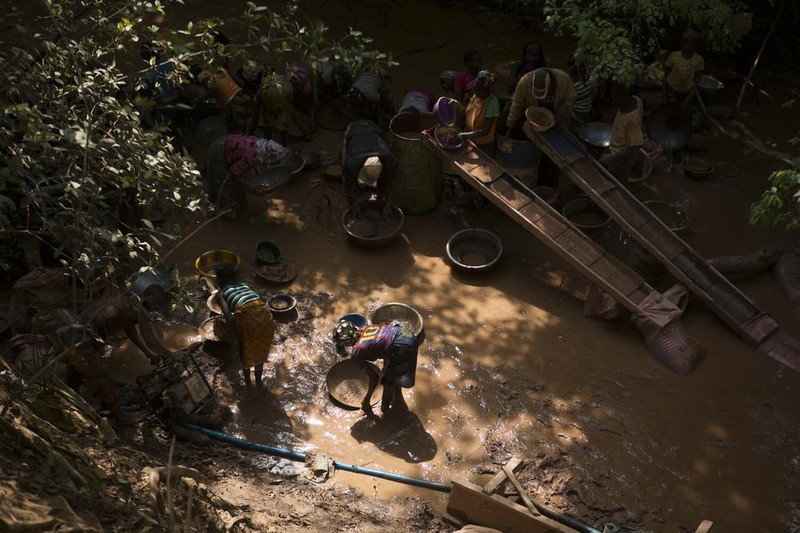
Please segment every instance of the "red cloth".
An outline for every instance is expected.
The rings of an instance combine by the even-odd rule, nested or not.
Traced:
[[[226,160],[229,166],[230,170],[235,176],[239,176],[253,168],[258,163],[257,137],[248,135],[232,134],[226,135]]]
[[[457,95],[463,103],[466,95],[473,90],[476,79],[468,70],[464,69],[458,73],[454,81],[454,90]]]

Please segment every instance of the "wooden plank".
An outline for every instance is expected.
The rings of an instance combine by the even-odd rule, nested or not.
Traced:
[[[618,299],[626,298],[633,293],[644,283],[643,279],[632,271],[626,275],[621,273],[617,265],[610,260],[608,256],[604,256],[592,264],[592,268],[596,273],[598,277],[602,279],[612,287],[617,294],[613,295]]]
[[[655,216],[648,212],[646,208],[639,203],[627,202],[623,193],[617,189],[606,194],[604,198],[610,205],[612,210],[615,211],[619,218],[637,230]]]
[[[491,190],[508,205],[517,211],[526,205],[534,201],[529,194],[515,187],[514,183],[504,179],[499,179],[489,184],[489,189]]]
[[[588,266],[592,264],[604,255],[603,251],[592,241],[579,232],[565,232],[558,238],[558,242],[563,248],[569,252],[583,263]]]
[[[502,468],[484,487],[483,491],[487,494],[493,494],[508,478],[506,472]],[[519,459],[515,457],[505,464],[512,470],[512,471],[519,467],[523,462]]]
[[[800,340],[784,331],[777,329],[775,331],[758,344],[758,350],[762,353],[766,354],[785,365],[799,372],[800,372]]]
[[[583,154],[577,152],[563,156],[563,160],[567,162],[568,163],[572,164],[579,160],[584,159],[585,159],[586,155],[587,154]]]
[[[758,345],[780,328],[771,316],[765,313],[761,313],[743,325],[743,329],[753,340]]]
[[[510,470],[506,464],[502,468],[515,488],[528,509],[534,516],[541,516],[541,514],[529,497],[527,493],[520,483],[511,469]]]
[[[490,495],[485,494],[480,487],[469,482],[453,480],[447,507],[447,513],[461,522],[495,528],[506,533],[576,533],[575,529],[543,516],[534,516],[524,507],[496,494]]]
[[[705,291],[714,302],[738,324],[743,325],[759,314],[759,310],[746,298],[741,298],[738,292],[727,284],[715,283]]]
[[[490,183],[501,177],[506,171],[493,160],[489,158],[483,157],[474,149],[470,149],[464,158],[463,157],[453,161],[480,182],[485,183]]]
[[[677,269],[681,271],[691,282],[691,283],[705,292],[708,289],[714,284],[714,279],[709,275],[710,271],[710,267],[700,261],[686,249],[685,253],[680,254],[673,258],[672,262]],[[690,284],[689,288],[692,288]]]
[[[567,230],[566,220],[559,220],[554,216],[548,212],[544,212],[542,217],[533,224],[541,231],[547,235],[552,239],[556,239],[560,235]]]
[[[696,530],[695,533],[708,533],[711,529],[713,525],[713,522],[708,520],[703,520]]]
[[[587,160],[578,162],[565,170],[570,178],[583,189],[587,193],[591,192],[601,196],[605,192],[620,188],[613,181],[609,180],[599,173],[593,165]],[[591,188],[591,191],[587,191],[586,188]]]
[[[591,157],[573,158],[572,154],[583,151],[575,146],[574,137],[557,126],[544,133],[535,132],[526,124],[523,131],[548,157],[620,224],[642,247],[667,267],[670,273],[683,283],[704,303],[746,341],[764,342],[763,332],[757,330],[749,331],[745,324],[762,313],[758,306],[723,276],[711,267],[693,250],[641,204],[638,199],[617,181],[610,173]],[[788,366],[800,365],[800,352],[794,354],[776,347],[775,352],[763,350]],[[602,276],[615,270],[625,276],[626,268],[610,269],[606,266],[600,271],[604,257],[591,265],[595,277],[612,285],[620,285],[620,280],[606,280]],[[626,297],[640,297],[642,291],[625,283]],[[550,222],[544,216],[537,224],[543,230]],[[555,238],[553,233],[547,233],[551,239]]]
[[[533,225],[540,219],[545,215],[546,209],[542,206],[534,202],[534,203],[529,204],[519,210],[519,214]]]
[[[650,248],[655,248],[662,255],[671,261],[677,256],[683,253],[687,250],[687,246],[679,239],[667,229],[663,225],[657,218],[652,218],[641,226],[636,229],[640,236],[633,234],[634,239],[649,252],[654,253]]]

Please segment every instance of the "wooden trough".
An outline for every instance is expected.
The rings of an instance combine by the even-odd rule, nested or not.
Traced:
[[[513,472],[522,465],[522,461],[513,457],[484,487],[465,481],[452,481],[452,490],[450,494],[446,511],[450,518],[459,523],[477,525],[495,529],[504,533],[578,533],[601,532],[591,526],[569,516],[548,510],[531,501]],[[524,504],[524,506],[499,493],[501,488],[507,481],[511,483]],[[703,520],[694,533],[709,533],[714,525],[710,520]],[[561,521],[543,515],[543,513],[556,517]]]
[[[506,471],[512,472],[523,463],[518,459],[512,459],[484,488],[467,481],[452,481],[452,488],[447,507],[447,513],[457,521],[467,524],[474,524],[494,528],[507,533],[574,533],[578,530],[541,515],[540,513],[535,514],[529,509],[495,492],[510,478]]]

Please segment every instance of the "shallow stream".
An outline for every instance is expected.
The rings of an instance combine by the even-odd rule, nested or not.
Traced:
[[[279,324],[265,390],[246,390],[235,372],[231,373],[236,419],[229,431],[256,441],[323,453],[340,461],[440,481],[464,478],[483,484],[512,455],[528,461],[520,477],[535,499],[599,527],[607,521],[659,531],[692,531],[704,519],[711,519],[719,531],[800,531],[800,375],[755,351],[699,303],[691,303],[684,324],[706,349],[706,360],[690,375],[681,379],[663,369],[648,353],[636,329],[625,321],[603,322],[581,316],[588,281],[546,247],[489,204],[466,215],[469,224],[494,231],[503,240],[504,256],[492,271],[476,277],[452,271],[445,259],[445,242],[462,224],[442,212],[406,217],[402,238],[383,250],[363,250],[347,242],[340,222],[345,203],[336,182],[325,181],[319,170],[302,173],[272,195],[251,199],[245,220],[213,222],[171,256],[187,282],[194,283],[193,259],[208,249],[227,248],[242,256],[241,278],[269,295],[287,291],[298,298],[298,319]],[[460,68],[463,51],[475,47],[483,53],[484,64],[498,73],[498,87],[526,40],[542,43],[550,66],[565,66],[569,43],[550,36],[524,34],[512,20],[489,13],[414,0],[392,3],[331,0],[303,7],[335,29],[358,27],[401,63],[393,72],[396,101],[414,83],[437,90],[440,71]],[[329,334],[338,316],[391,301],[406,302],[420,311],[426,323],[415,388],[405,392],[410,414],[374,423],[330,404],[324,385],[325,372],[337,360]],[[736,163],[740,174],[700,182],[686,179],[677,163],[658,171],[640,187],[643,196],[680,204],[691,220],[685,239],[704,257],[749,253],[766,244],[796,240],[795,234],[747,226],[747,207],[764,187],[766,173],[774,162],[716,135],[704,157]],[[791,304],[769,272],[738,286],[790,332],[799,333],[797,304]],[[252,275],[256,241],[273,239],[298,267],[298,278],[288,286],[267,286]],[[750,103],[745,120],[756,133],[784,150],[789,128],[779,129],[781,95],[777,92]],[[372,495],[426,497],[443,511],[444,495],[341,471],[333,482],[353,485]],[[120,379],[131,380],[144,370],[124,345],[110,361]],[[336,157],[342,133],[319,129],[312,142],[294,144]],[[237,3],[196,1],[185,8],[195,18],[207,15],[227,16],[239,10]],[[193,326],[176,326],[165,333],[174,348],[199,340]],[[597,238],[606,246],[624,251],[626,237],[610,225]],[[562,182],[561,204],[575,195],[575,188]],[[728,88],[721,99],[735,99],[737,87]],[[180,11],[165,23],[179,25]]]

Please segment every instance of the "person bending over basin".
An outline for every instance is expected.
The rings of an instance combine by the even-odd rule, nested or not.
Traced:
[[[337,324],[334,334],[338,354],[345,355],[347,347],[352,347],[351,356],[358,367],[368,375],[369,387],[360,407],[367,416],[374,416],[370,399],[379,382],[384,386],[381,402],[381,411],[385,414],[391,409],[408,410],[400,388],[410,388],[414,387],[418,350],[418,342],[416,336],[407,325],[395,321],[368,325],[358,330],[351,321],[342,320]],[[368,363],[378,359],[383,359],[383,377],[379,376]]]

